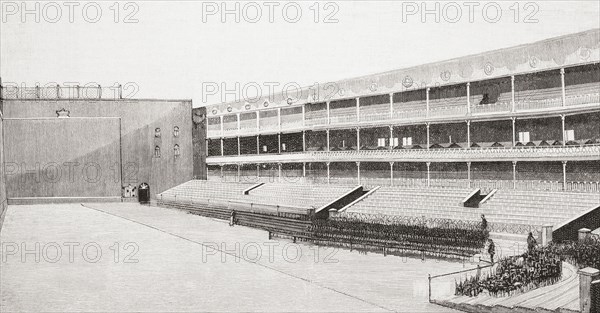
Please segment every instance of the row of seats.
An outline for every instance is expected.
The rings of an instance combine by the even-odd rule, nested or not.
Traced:
[[[361,121],[368,121],[370,117],[378,117],[378,119],[385,119],[389,118],[390,110],[390,106],[388,102],[383,104],[373,104],[360,107],[360,117]]]
[[[453,189],[429,188],[425,191],[421,188],[391,187],[381,187],[361,201],[348,208],[348,212],[389,215],[392,216],[400,216],[417,217],[426,216],[432,218],[445,218],[466,219],[471,220],[475,218],[464,211],[459,202],[470,193],[470,189]]]
[[[330,111],[330,123],[333,124],[338,123],[342,123],[355,122],[357,119],[356,111],[356,107],[346,107],[344,108],[331,108]]]
[[[467,97],[465,96],[460,96],[462,97],[457,97],[438,99],[430,99],[430,109],[434,109],[439,106],[440,107],[462,106],[466,106],[467,102]]]
[[[352,188],[348,186],[326,185],[297,184],[287,183],[269,183],[251,191],[244,199],[250,201],[274,203],[275,204],[295,206],[299,206],[307,208],[313,208],[317,209],[340,197],[351,190]]]
[[[558,98],[562,98],[562,87],[552,87],[554,88],[537,89],[531,90],[527,90],[519,91],[515,92],[515,101],[527,100],[532,101],[537,100],[541,100]]]
[[[303,122],[302,118],[302,114],[290,114],[286,115],[285,114],[281,115],[281,122],[282,126],[291,125],[295,125],[302,124]]]
[[[518,142],[514,145],[519,148],[554,146],[561,146],[562,142],[559,140],[537,140],[539,141],[524,142]],[[471,142],[470,148],[493,148],[512,147],[512,141],[506,141],[504,142]],[[467,148],[470,146],[465,142],[461,142],[459,143],[430,143],[430,149],[454,149]],[[599,144],[598,139],[581,139],[579,140],[567,142],[567,145]],[[414,145],[396,146],[392,148],[393,150],[410,149],[427,149],[427,144],[412,144]],[[356,150],[356,146],[338,146],[330,145],[330,151],[337,151]],[[389,146],[371,146],[363,145],[360,150],[389,150]],[[307,147],[307,151],[325,151],[326,146],[317,146]]]
[[[478,220],[481,214],[485,214],[490,222],[509,224],[532,225],[540,226],[546,224],[557,225],[585,211],[600,205],[600,198],[596,192],[587,194],[581,193],[507,190],[498,190],[481,208],[464,208],[461,202],[473,189],[450,190],[437,188],[425,188],[381,187],[366,198],[349,208],[348,211],[375,214],[410,216],[416,217],[422,216],[455,219]]]
[[[323,185],[292,183],[267,183],[250,191],[247,195],[243,191],[256,184],[251,182],[225,182],[217,180],[192,180],[168,190],[158,195],[158,199],[166,201],[199,202],[217,201],[224,202],[231,201],[236,203],[259,204],[263,206],[270,206],[274,211],[279,206],[296,209],[303,213],[307,209],[313,208],[317,209],[340,197],[354,188],[348,185]]]
[[[240,129],[256,129],[256,119],[249,119],[247,120],[240,120]]]
[[[278,116],[273,116],[269,117],[261,117],[259,120],[259,126],[260,128],[271,127],[278,127],[279,121],[279,120]]]
[[[600,88],[600,82],[590,82],[590,83],[571,85],[566,85],[565,88],[567,95],[576,95],[574,94],[580,95],[598,93],[598,89]]]

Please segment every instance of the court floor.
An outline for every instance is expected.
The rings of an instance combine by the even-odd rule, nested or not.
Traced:
[[[455,312],[427,302],[429,272],[433,275],[463,269],[463,263],[408,258],[322,247],[303,243],[295,244],[286,240],[269,240],[266,232],[241,226],[229,227],[226,221],[201,217],[170,209],[142,206],[132,203],[92,203],[9,206],[0,237],[1,246],[0,279],[0,312],[32,311],[57,312],[384,312]]]

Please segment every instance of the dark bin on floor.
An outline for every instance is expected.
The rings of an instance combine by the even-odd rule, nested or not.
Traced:
[[[141,204],[148,204],[150,201],[150,188],[148,184],[147,183],[143,183],[139,185],[138,192],[138,199]]]

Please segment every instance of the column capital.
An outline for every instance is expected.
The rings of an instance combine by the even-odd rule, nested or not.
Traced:
[[[515,75],[511,75],[511,82],[514,82],[515,80]]]
[[[511,116],[511,120],[513,121],[513,124],[515,122],[517,118],[513,116],[512,118]]]
[[[391,161],[389,162],[390,166],[392,166],[396,163],[393,161]]]
[[[329,167],[331,162],[327,161],[328,162],[325,162],[327,167]]]
[[[472,162],[468,161],[470,162],[465,162],[468,164],[466,165],[470,167]]]
[[[426,126],[429,130],[430,126],[430,122],[426,122]]]
[[[588,267],[578,271],[578,274],[586,276],[589,276],[594,277],[600,275],[600,271],[597,269],[589,267]]]
[[[361,128],[359,126],[355,126],[357,127],[354,127],[357,132],[360,131]]]
[[[564,121],[566,117],[566,115],[565,114],[561,114],[560,116],[562,121]]]
[[[466,86],[470,86],[471,84],[472,83],[468,82],[467,81]]]
[[[390,125],[388,126],[390,130],[393,130],[394,126],[392,125]]]
[[[516,167],[517,163],[517,161],[512,161],[513,167]]]
[[[565,166],[566,166],[568,161],[564,160],[562,161],[561,161],[564,167]]]
[[[426,162],[427,167],[431,167],[430,166],[432,162]]]
[[[560,69],[560,74],[563,75],[565,74],[565,69],[563,68]]]
[[[431,88],[429,87],[427,87],[426,90],[426,92],[429,92]]]
[[[470,125],[471,124],[471,120],[466,120],[467,125]]]
[[[360,166],[361,162],[359,161],[357,161],[355,162],[357,166]]]

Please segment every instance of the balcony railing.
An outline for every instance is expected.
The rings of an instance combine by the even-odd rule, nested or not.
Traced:
[[[337,115],[333,113],[333,110],[330,119],[330,123],[333,124],[339,124],[348,123],[357,122],[357,118],[356,114],[342,115]]]
[[[600,93],[596,93],[594,94],[577,95],[567,96],[566,99],[566,105],[570,106],[577,105],[581,105],[595,103],[600,103]]]
[[[539,160],[554,158],[564,160],[565,157],[569,157],[595,159],[600,159],[600,145],[594,144],[592,145],[566,146],[542,146],[522,148],[510,147],[494,147],[467,149],[466,148],[446,149],[416,149],[382,150],[340,151],[314,151],[310,153],[313,160],[333,161],[342,160],[358,160],[367,159],[370,161],[375,161],[379,160],[383,162],[396,159],[401,160],[421,160],[425,159],[432,160],[480,161],[487,160],[493,161],[498,160],[534,159]]]
[[[326,116],[322,116],[310,117],[307,116],[307,118],[305,122],[306,126],[323,126],[328,124],[328,121]]]
[[[465,116],[467,113],[467,109],[466,104],[464,105],[457,105],[441,106],[437,106],[433,108],[430,109],[429,116],[432,117],[444,117],[449,116],[447,117],[456,116]]]
[[[410,120],[419,119],[423,119],[427,117],[427,110],[425,109],[410,109],[412,110],[402,111],[394,111],[393,114],[393,118],[396,119],[412,119]]]
[[[474,114],[495,113],[496,112],[507,112],[511,111],[511,103],[509,102],[497,102],[497,103],[482,105],[472,105],[471,108],[471,112]]]
[[[272,132],[277,131],[279,130],[279,126],[276,124],[261,124],[260,127],[260,131],[263,132]]]

